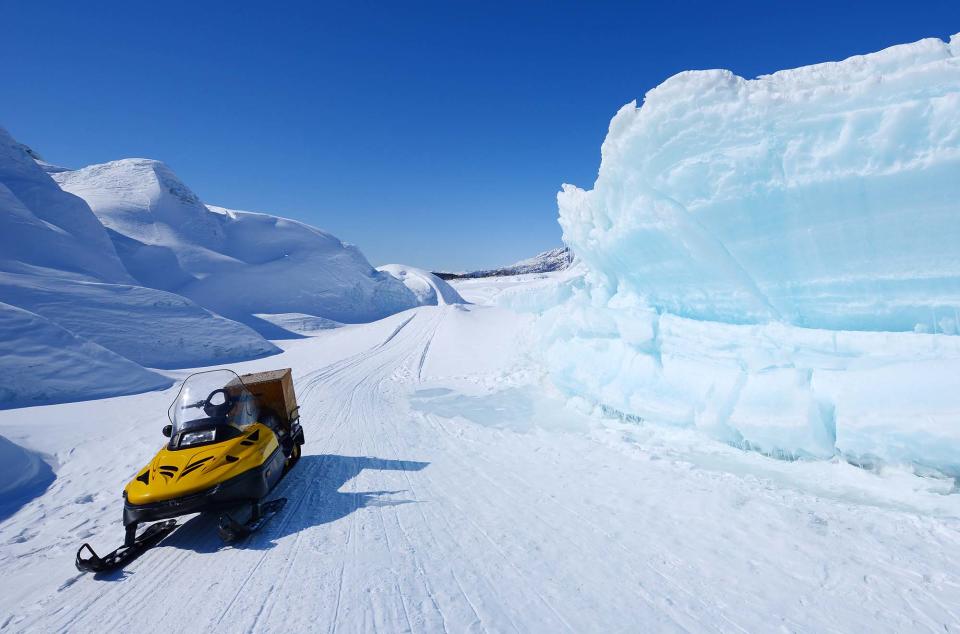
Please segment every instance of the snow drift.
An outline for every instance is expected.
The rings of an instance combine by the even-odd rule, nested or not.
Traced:
[[[336,237],[300,222],[263,214],[205,205],[163,162],[144,159],[126,159],[52,175],[65,190],[84,198],[104,225],[127,271],[143,286],[176,292],[217,313],[246,324],[268,336],[279,337],[285,334],[272,324],[254,316],[258,313],[274,314],[301,313],[347,323],[370,321],[417,305],[413,295],[392,277],[376,272],[356,247],[344,244]]]
[[[171,381],[97,344],[82,338],[40,315],[0,302],[0,405],[0,409],[95,398],[123,394],[128,394],[169,387]]]
[[[178,368],[230,363],[277,353],[280,349],[265,339],[301,336],[289,323],[307,332],[327,323],[369,321],[418,305],[416,296],[396,278],[373,269],[358,249],[308,225],[272,216],[206,206],[164,163],[134,158],[72,171],[37,161],[35,155],[0,128],[0,322],[3,376],[0,380],[0,408],[131,393],[170,385],[169,379],[141,367]]]
[[[421,269],[398,264],[389,264],[378,267],[378,271],[386,273],[403,283],[416,297],[418,305],[434,305],[457,304],[466,303],[456,290],[445,281],[428,271]]]
[[[542,290],[544,307],[559,302],[542,320],[546,358],[556,383],[573,396],[631,417],[696,427],[734,444],[788,457],[844,455],[862,463],[913,462],[960,474],[960,345],[956,337],[960,307],[960,229],[956,222],[960,193],[960,36],[947,43],[933,38],[838,62],[806,67],[749,80],[721,70],[680,73],[648,93],[641,108],[629,103],[615,115],[603,146],[600,172],[591,192],[565,185],[558,199],[563,236],[586,270],[585,276],[558,289]]]
[[[24,362],[19,372],[6,373],[0,392],[4,392],[4,407],[16,402],[60,400],[140,391],[170,384],[166,378],[139,368],[136,364],[158,367],[184,367],[235,361],[275,353],[278,349],[245,326],[216,315],[177,295],[137,285],[117,253],[106,229],[82,199],[62,190],[20,144],[0,129],[0,301],[33,315],[17,314],[17,324],[30,319],[40,328],[27,339],[5,338],[2,344],[13,355],[3,361],[9,370],[16,359]],[[72,376],[73,384],[55,378],[49,369],[65,367],[67,357],[57,350],[66,335],[73,338],[69,349],[91,351],[82,341],[95,343],[99,351],[92,355],[100,375],[90,371],[61,372],[60,377]],[[38,338],[43,332],[52,336],[45,354]],[[17,351],[21,343],[38,355],[30,359]],[[26,337],[26,331],[6,329],[5,337],[13,337],[17,332]],[[117,354],[106,355],[100,346]],[[72,360],[83,358],[78,352]]]
[[[61,190],[35,162],[23,146],[15,141],[4,129],[0,128],[0,270],[32,274],[39,270],[55,270],[59,276],[122,283],[132,283],[115,252],[103,227],[82,199]]]
[[[54,479],[53,471],[40,455],[16,444],[0,435],[0,520],[6,519],[28,501],[42,494]]]

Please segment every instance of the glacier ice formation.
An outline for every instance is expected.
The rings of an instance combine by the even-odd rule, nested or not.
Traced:
[[[724,441],[786,457],[830,457],[838,454],[865,464],[914,463],[960,474],[960,337],[960,254],[960,37],[928,39],[841,61],[788,70],[749,80],[721,70],[681,72],[646,94],[643,105],[627,104],[615,115],[603,145],[600,172],[591,191],[565,184],[557,197],[565,242],[577,253],[583,275],[541,301],[544,355],[555,382],[569,394],[633,417],[698,428]]]

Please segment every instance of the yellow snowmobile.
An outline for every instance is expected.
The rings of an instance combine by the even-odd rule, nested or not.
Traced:
[[[230,542],[242,538],[259,528],[284,506],[285,498],[262,502],[299,458],[304,437],[295,400],[290,369],[241,376],[229,370],[218,370],[196,373],[186,379],[168,412],[170,423],[162,429],[169,440],[148,465],[139,471],[124,489],[123,521],[126,529],[124,545],[100,558],[87,543],[77,552],[76,565],[82,571],[100,572],[121,567],[158,542],[177,527],[175,517],[201,512],[219,513],[218,531],[223,541]],[[138,536],[137,529],[140,523],[164,520],[151,525]]]

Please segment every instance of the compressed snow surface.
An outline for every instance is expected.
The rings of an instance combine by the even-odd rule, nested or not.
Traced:
[[[503,304],[544,313],[540,328],[544,359],[556,384],[570,396],[628,418],[694,428],[739,447],[788,458],[829,458],[837,454],[863,465],[906,463],[960,475],[960,310],[960,78],[960,36],[947,43],[933,38],[868,55],[746,80],[726,71],[683,72],[648,93],[641,108],[629,103],[614,117],[603,145],[601,171],[591,192],[566,185],[558,197],[563,234],[584,268],[582,277],[499,299]]]
[[[390,264],[377,267],[377,270],[389,274],[404,284],[416,297],[418,305],[456,304],[465,302],[456,290],[445,281],[425,270],[398,264]]]
[[[950,493],[954,482],[891,469],[870,472],[839,461],[779,461],[673,428],[620,422],[577,412],[544,383],[525,346],[533,318],[502,309],[460,304],[417,308],[370,324],[345,326],[289,342],[283,355],[233,366],[239,373],[291,366],[307,442],[301,459],[273,493],[289,500],[281,515],[241,544],[225,548],[216,535],[216,516],[182,517],[180,528],[121,572],[103,577],[77,574],[73,561],[80,542],[105,552],[122,542],[120,490],[166,440],[159,433],[175,389],[141,395],[0,412],[0,433],[57,461],[56,483],[0,525],[0,610],[6,630],[14,631],[515,632],[734,632],[795,631],[944,632],[956,625],[960,562],[960,496]],[[499,282],[519,293],[520,282],[498,278]],[[787,375],[774,381],[792,387],[798,379]]]

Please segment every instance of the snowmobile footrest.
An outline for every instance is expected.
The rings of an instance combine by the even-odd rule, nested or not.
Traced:
[[[258,530],[285,506],[287,498],[279,498],[258,505],[258,510],[250,520],[244,524],[239,523],[228,514],[224,514],[219,518],[218,527],[218,534],[224,542],[229,543],[241,540]]]
[[[177,521],[172,519],[156,523],[146,528],[131,546],[121,546],[103,557],[99,556],[88,543],[84,543],[78,550],[75,563],[78,571],[99,573],[119,569],[159,542],[177,527]],[[85,551],[89,553],[89,557],[84,557]]]

